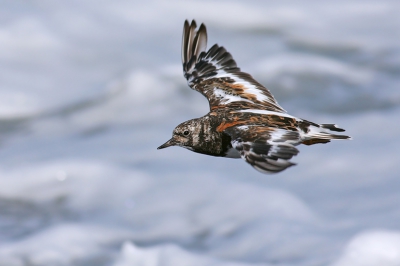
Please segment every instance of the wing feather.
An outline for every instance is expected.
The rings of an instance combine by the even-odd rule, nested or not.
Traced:
[[[185,64],[188,60],[188,54],[187,56],[188,50],[188,45],[189,37],[188,39],[189,33],[189,24],[187,20],[186,20],[184,24],[182,39],[182,52],[181,50],[182,56],[181,54],[182,59],[182,63]]]
[[[185,21],[183,33],[182,46],[182,59],[184,76],[187,80],[190,87],[204,95],[208,99],[211,111],[222,107],[236,110],[245,109],[249,109],[268,110],[283,113],[287,113],[277,102],[269,90],[259,83],[248,73],[241,72],[231,54],[223,47],[215,44],[206,52],[207,38],[207,34],[206,27],[202,23],[197,31],[197,26],[194,19],[189,26],[189,21]]]
[[[276,173],[296,164],[289,161],[292,157],[297,155],[299,151],[294,145],[299,144],[300,136],[298,132],[297,132],[274,128],[269,128],[261,126],[238,126],[227,128],[224,132],[231,136],[232,140],[232,147],[238,151],[243,159],[257,170],[263,173]]]

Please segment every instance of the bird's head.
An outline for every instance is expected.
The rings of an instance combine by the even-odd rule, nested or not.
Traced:
[[[176,127],[173,131],[172,138],[158,148],[159,149],[168,148],[166,147],[175,146],[180,146],[185,148],[191,150],[199,144],[199,133],[201,129],[201,125],[196,121],[198,119],[193,119],[182,123]]]

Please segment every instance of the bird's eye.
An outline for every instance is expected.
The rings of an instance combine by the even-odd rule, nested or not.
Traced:
[[[185,130],[187,131],[185,131],[182,133],[186,136],[189,135],[189,131]]]

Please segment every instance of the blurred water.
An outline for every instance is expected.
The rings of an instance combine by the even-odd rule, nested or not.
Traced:
[[[338,1],[330,3],[317,1],[188,1],[116,1],[105,3],[90,0],[61,2],[47,1],[0,1],[0,265],[264,265],[400,265],[399,153],[400,75],[400,4],[396,1]],[[261,175],[241,160],[208,157],[177,148],[156,151],[157,147],[168,139],[177,123],[208,113],[208,105],[203,96],[189,89],[182,75],[180,60],[180,45],[183,20],[193,18],[207,24],[210,46],[217,41],[232,53],[239,66],[269,88],[288,113],[320,123],[339,123],[355,140],[300,148],[300,153],[294,160],[298,165],[277,175]]]

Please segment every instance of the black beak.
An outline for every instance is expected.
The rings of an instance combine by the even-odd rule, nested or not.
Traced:
[[[157,148],[157,149],[161,149],[176,145],[176,143],[174,139],[172,138],[165,143]]]

